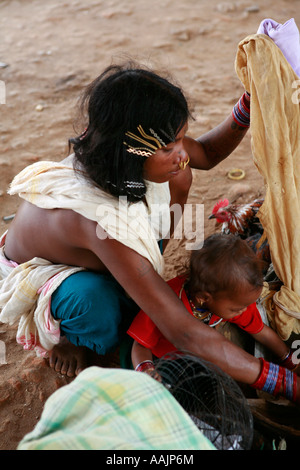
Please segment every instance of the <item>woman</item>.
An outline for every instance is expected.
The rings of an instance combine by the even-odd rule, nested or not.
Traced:
[[[109,233],[94,217],[84,216],[85,212],[77,210],[78,196],[72,197],[72,183],[76,187],[80,178],[80,188],[95,189],[112,204],[121,196],[126,199],[126,208],[135,207],[148,210],[149,203],[147,199],[150,189],[154,195],[161,190],[169,204],[185,205],[192,180],[191,168],[209,170],[229,155],[243,138],[249,125],[249,98],[245,93],[231,115],[220,125],[197,140],[187,137],[189,113],[187,102],[179,88],[153,72],[130,65],[111,66],[87,88],[83,103],[87,108],[88,121],[84,133],[71,141],[75,153],[65,163],[53,164],[57,175],[52,184],[57,187],[58,199],[65,196],[64,184],[58,185],[60,168],[72,170],[72,179],[69,205],[44,205],[37,202],[36,180],[44,170],[35,171],[34,178],[24,177],[24,185],[12,184],[11,193],[21,193],[25,200],[21,205],[3,243],[5,258],[21,265],[37,257],[56,265],[76,266],[84,269],[74,273],[63,280],[51,296],[51,314],[60,323],[61,341],[49,352],[51,367],[70,376],[79,373],[86,365],[84,357],[87,348],[103,354],[114,349],[120,340],[119,333],[120,327],[125,331],[134,314],[141,308],[145,311],[168,340],[179,349],[188,350],[216,364],[238,381],[251,384],[257,380],[261,369],[260,361],[237,347],[217,332],[193,318],[162,278],[157,262],[158,256],[152,243],[144,240],[130,243]],[[171,219],[171,231],[175,228]]]

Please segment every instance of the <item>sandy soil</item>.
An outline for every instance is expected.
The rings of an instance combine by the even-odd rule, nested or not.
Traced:
[[[68,154],[68,138],[74,134],[73,127],[78,96],[84,86],[99,74],[106,65],[129,56],[160,69],[167,69],[183,87],[189,98],[195,120],[190,125],[189,134],[196,137],[206,132],[225,118],[243,91],[235,72],[234,65],[237,44],[249,34],[255,33],[262,19],[271,17],[282,24],[293,16],[300,26],[300,0],[268,0],[225,2],[214,0],[93,0],[79,1],[5,0],[0,2],[0,61],[8,66],[0,68],[0,78],[6,85],[6,104],[0,104],[0,232],[4,232],[10,225],[2,219],[16,212],[20,200],[6,195],[7,188],[14,175],[29,164],[43,159],[60,160]],[[38,420],[47,397],[69,380],[52,371],[44,360],[36,357],[34,353],[24,351],[15,341],[16,328],[0,325],[0,343],[5,349],[5,354],[1,356],[0,375],[0,450],[14,450],[21,438],[32,429]],[[236,151],[218,167],[208,172],[195,172],[189,203],[204,204],[205,236],[216,230],[214,223],[206,219],[217,199],[241,194],[240,200],[248,201],[264,193],[263,181],[252,161],[249,133]],[[170,243],[166,255],[166,278],[173,276],[186,254],[183,241],[175,240]],[[231,181],[227,175],[228,170],[239,167],[247,174],[241,182]],[[107,358],[107,364],[114,364],[116,357]]]

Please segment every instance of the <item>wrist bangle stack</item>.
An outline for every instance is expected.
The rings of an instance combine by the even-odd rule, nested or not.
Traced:
[[[281,395],[294,402],[296,401],[297,387],[297,375],[293,372],[281,366],[266,361],[262,358],[260,358],[262,365],[261,372],[256,382],[250,386],[253,388],[264,391],[274,396]]]
[[[247,128],[250,126],[250,96],[248,92],[245,92],[240,99],[236,104],[233,109],[232,112],[232,117],[233,119],[239,126]]]
[[[154,365],[153,361],[149,360],[144,360],[146,361],[143,361],[136,366],[135,371],[142,372],[147,371],[145,370],[150,370],[150,369],[154,370]]]

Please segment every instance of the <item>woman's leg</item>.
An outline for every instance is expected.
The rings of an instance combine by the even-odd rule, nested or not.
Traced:
[[[52,295],[51,304],[51,310],[54,318],[61,321],[60,325],[62,338],[78,348],[77,355],[83,352],[82,348],[86,348],[100,355],[104,355],[115,350],[120,343],[138,309],[137,305],[128,297],[120,285],[109,275],[83,271],[68,277]],[[63,368],[67,367],[66,362],[70,363],[70,359],[65,359]],[[57,368],[62,367],[56,364]]]

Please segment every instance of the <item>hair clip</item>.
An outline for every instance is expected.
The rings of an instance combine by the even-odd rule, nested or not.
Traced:
[[[149,129],[151,133],[160,143],[162,147],[166,147],[167,144],[163,141],[155,131],[151,128]]]
[[[148,151],[154,151],[154,152],[159,148],[161,148],[161,145],[157,139],[153,137],[146,134],[141,125],[139,125],[137,129],[139,130],[140,136],[133,133],[129,131],[125,133],[126,136],[144,145]],[[154,141],[156,145],[152,144],[154,143],[149,142],[149,140]],[[141,148],[140,146],[139,149]]]
[[[148,157],[155,153],[157,150],[167,146],[166,142],[151,128],[149,130],[152,135],[147,134],[140,124],[137,128],[139,134],[136,134],[130,131],[128,131],[124,134],[132,140],[138,142],[144,146],[135,147],[127,142],[122,142],[128,147],[127,150],[128,152],[136,155]],[[168,134],[160,129],[160,131],[171,141],[175,141]],[[173,135],[173,132],[169,124],[169,129],[171,129]]]
[[[131,181],[124,181],[125,187],[128,188],[134,188],[143,189],[145,188],[145,184],[143,182]]]
[[[131,153],[140,156],[149,157],[156,152],[152,151],[148,150],[148,151],[141,147],[137,148],[135,148],[131,146],[126,142],[124,140],[123,144],[129,147],[125,150],[129,153]]]

